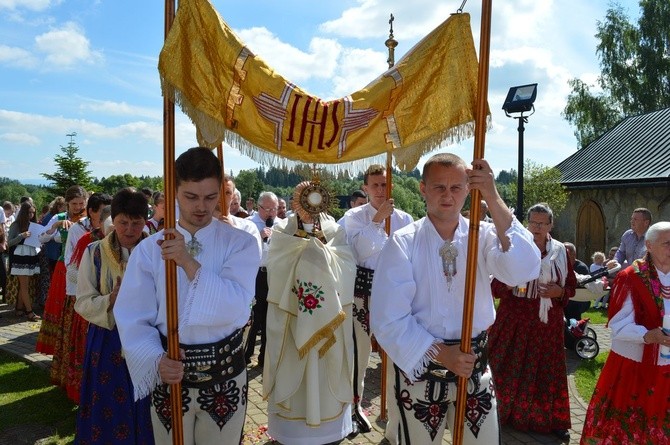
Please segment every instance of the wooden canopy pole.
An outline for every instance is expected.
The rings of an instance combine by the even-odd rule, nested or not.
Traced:
[[[163,103],[164,171],[164,183],[165,205],[164,228],[175,228],[176,223],[175,204],[176,185],[174,169],[175,161],[175,103],[164,95]],[[180,361],[178,331],[178,312],[176,263],[172,260],[165,260],[166,288],[167,334],[168,347],[167,352],[168,358]],[[181,383],[170,384],[171,411],[172,417],[172,433],[173,445],[183,445],[182,401],[181,396]],[[165,0],[165,37],[166,39],[176,16],[175,0]]]
[[[387,374],[388,361],[386,353],[379,347],[379,352],[381,360],[381,389],[380,414],[379,418],[382,422],[387,420],[387,398],[386,394],[387,384]],[[395,65],[394,55],[394,50],[398,43],[394,38],[393,33],[393,25],[394,17],[391,13],[389,21],[390,29],[389,38],[384,42],[388,49],[389,56],[387,60],[389,70]],[[392,153],[388,151],[386,161],[386,200],[391,199],[392,195]],[[385,229],[387,236],[391,236],[391,216],[385,219]]]
[[[490,40],[492,0],[482,0],[478,78],[478,85],[475,121],[474,160],[478,160],[484,158],[484,153],[486,126]],[[468,251],[465,283],[463,317],[460,348],[463,352],[467,353],[471,351],[471,343],[476,280],[479,228],[480,190],[472,190],[471,195],[471,214],[468,239]],[[454,425],[453,432],[453,445],[461,445],[463,440],[464,422],[467,394],[468,378],[459,377],[458,384]]]
[[[229,211],[229,204],[226,199],[225,188],[226,185],[224,180],[221,185],[220,198],[219,203],[221,210],[221,214],[228,217]],[[222,172],[225,176],[224,162],[223,151],[223,143],[220,143],[217,147],[217,155],[220,162]]]

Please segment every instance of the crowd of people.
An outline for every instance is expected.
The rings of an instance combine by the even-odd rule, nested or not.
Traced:
[[[500,443],[500,425],[552,435],[568,441],[571,423],[564,344],[564,319],[580,318],[585,307],[573,301],[580,276],[621,265],[606,300],[613,346],[590,402],[581,443],[669,443],[670,330],[663,330],[663,319],[670,309],[670,222],[652,223],[651,211],[640,207],[632,212],[631,228],[608,254],[594,251],[590,268],[578,260],[575,245],[551,237],[555,214],[545,202],[529,208],[525,225],[518,221],[497,192],[491,166],[483,159],[469,165],[456,155],[444,153],[431,157],[423,167],[420,188],[428,215],[416,221],[387,198],[388,171],[378,164],[366,169],[361,189],[351,195],[350,209],[336,222],[321,205],[327,193],[316,180],[298,184],[289,202],[267,190],[245,201],[210,149],[195,147],[183,153],[175,162],[177,219],[175,227],[164,229],[165,194],[126,188],[111,196],[72,186],[38,215],[30,197],[17,206],[4,202],[0,230],[0,247],[9,254],[9,269],[0,266],[0,284],[6,300],[13,288],[16,316],[41,322],[36,351],[53,356],[49,377],[78,405],[76,443],[152,444],[173,442],[171,385],[179,383],[185,444],[240,444],[247,410],[248,368],[261,367],[270,436],[282,445],[326,445],[372,431],[363,407],[366,373],[372,351],[383,350],[388,357],[386,394],[388,417],[384,435],[389,444],[440,444],[446,428],[452,430],[458,377],[468,380],[463,444]],[[462,210],[472,189],[481,195],[470,353],[460,349],[470,220]],[[175,262],[180,358],[166,355],[169,334],[165,260]],[[220,194],[228,207],[222,212]]]

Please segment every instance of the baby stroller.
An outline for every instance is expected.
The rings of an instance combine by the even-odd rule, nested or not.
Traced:
[[[590,319],[585,318],[578,321],[574,319],[566,320],[564,317],[565,325],[565,346],[574,350],[579,357],[583,359],[593,359],[599,354],[599,345],[597,342],[597,335],[595,331],[588,326]]]

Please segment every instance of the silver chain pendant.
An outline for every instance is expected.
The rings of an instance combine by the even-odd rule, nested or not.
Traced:
[[[453,279],[457,272],[456,264],[456,260],[458,253],[456,246],[450,241],[445,241],[444,245],[439,249],[439,253],[442,259],[443,269],[447,282],[448,286],[450,287]]]
[[[203,248],[203,245],[197,240],[195,236],[194,235],[191,239],[186,245],[188,253],[193,257],[195,257],[201,253]]]

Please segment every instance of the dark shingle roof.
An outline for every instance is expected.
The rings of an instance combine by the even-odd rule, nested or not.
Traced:
[[[607,184],[623,186],[628,185],[658,185],[664,182],[670,184],[670,107],[658,111],[632,117],[628,117],[598,139],[569,157],[556,166],[562,173],[562,184],[568,186],[601,186]]]

